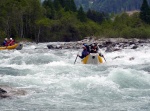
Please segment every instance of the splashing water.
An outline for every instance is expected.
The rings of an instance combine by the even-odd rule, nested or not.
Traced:
[[[103,53],[108,62],[98,65],[87,65],[81,64],[81,60],[82,59],[78,58],[74,66],[74,61],[79,50],[64,49],[62,50],[53,50],[45,49],[46,43],[26,45],[22,50],[0,51],[0,86],[7,86],[25,90],[27,93],[26,95],[18,96],[19,95],[14,96],[10,99],[0,99],[0,107],[1,111],[7,111],[5,110],[14,111],[149,111],[150,109],[150,47],[148,44],[144,46],[134,50],[129,48],[114,52],[108,53]],[[36,47],[40,47],[39,49],[35,49]],[[101,50],[104,52],[104,49]]]

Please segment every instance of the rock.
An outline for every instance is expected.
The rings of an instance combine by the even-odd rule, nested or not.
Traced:
[[[56,45],[56,49],[62,49],[62,46],[60,45]]]
[[[54,46],[52,45],[47,45],[48,49],[54,49]]]
[[[130,61],[135,59],[136,58],[132,57],[128,59],[130,60]]]
[[[131,48],[132,49],[137,49],[139,47],[136,45]]]
[[[0,99],[7,98],[11,97],[7,94],[0,94]]]
[[[23,44],[19,44],[16,49],[17,50],[21,50],[23,48]]]
[[[12,87],[8,86],[5,85],[5,86],[0,85],[1,89],[0,87],[0,96],[1,100],[3,98],[11,98],[17,96],[22,96],[27,94],[27,92],[25,90]]]
[[[106,52],[108,52],[117,51],[125,48],[132,47],[131,49],[135,49],[142,45],[142,44],[150,42],[150,40],[148,39],[138,39],[132,38],[134,39],[117,38],[105,38],[95,39],[97,38],[93,36],[91,37],[87,37],[84,39],[80,41],[72,42],[67,42],[63,43],[59,42],[59,45],[53,44],[51,44],[47,45],[48,49],[81,49],[83,44],[84,43],[89,45],[93,43],[98,43],[99,48],[106,48]]]
[[[0,94],[3,94],[8,92],[6,91],[1,88],[0,89]]]
[[[117,56],[112,59],[122,58],[125,56]]]
[[[129,42],[129,45],[132,45],[136,43],[132,41],[133,42]]]
[[[106,49],[105,52],[110,52],[122,50],[118,48],[113,45],[109,45]]]
[[[0,98],[5,98],[9,97],[9,94],[8,96],[7,91],[1,88],[0,89]]]

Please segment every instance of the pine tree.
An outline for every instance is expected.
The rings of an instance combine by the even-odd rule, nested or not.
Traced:
[[[43,5],[43,6],[46,10],[46,17],[47,17],[51,19],[55,18],[55,11],[54,6],[52,0],[45,0],[42,5]]]
[[[82,7],[81,5],[78,11],[77,18],[82,22],[86,22],[87,20],[86,14],[84,12]]]
[[[54,2],[54,7],[56,11],[59,11],[62,7],[59,0],[54,0],[53,4]]]
[[[77,10],[74,0],[71,0],[70,3],[71,7],[71,11],[76,12]]]
[[[66,0],[65,3],[65,11],[71,11],[76,12],[77,10],[74,0]]]
[[[95,22],[102,23],[104,19],[105,17],[106,19],[106,17],[105,13],[102,13],[92,10],[89,9],[87,13],[87,18],[91,19],[92,20]]]
[[[143,2],[140,10],[141,10],[140,15],[141,21],[142,19],[145,23],[150,24],[150,8],[148,4],[147,0],[143,0]]]
[[[67,1],[63,0],[58,0],[60,4],[64,9],[65,6],[65,2]]]
[[[70,0],[65,0],[65,4],[64,5],[65,11],[70,11]]]

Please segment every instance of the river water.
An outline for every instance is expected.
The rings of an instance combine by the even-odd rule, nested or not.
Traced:
[[[97,65],[86,65],[82,64],[80,58],[77,59],[76,64],[74,64],[75,59],[78,52],[81,52],[81,50],[70,50],[72,49],[54,50],[46,49],[46,45],[50,43],[42,43],[38,44],[29,44],[24,46],[22,50],[0,51],[0,85],[8,86],[14,88],[25,90],[27,92],[26,95],[16,95],[10,98],[2,99],[0,101],[0,111],[150,111],[150,45],[145,43],[145,45],[133,50],[133,49],[128,48],[118,51],[106,53],[105,49],[101,49],[101,50],[105,57],[107,62],[103,64]]]

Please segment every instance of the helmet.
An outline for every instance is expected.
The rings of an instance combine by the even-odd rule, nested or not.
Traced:
[[[13,40],[11,37],[10,40]]]
[[[82,48],[86,48],[87,47],[83,45]]]
[[[82,44],[85,46],[87,46],[87,44],[85,43]]]
[[[6,37],[5,40],[8,40]]]

